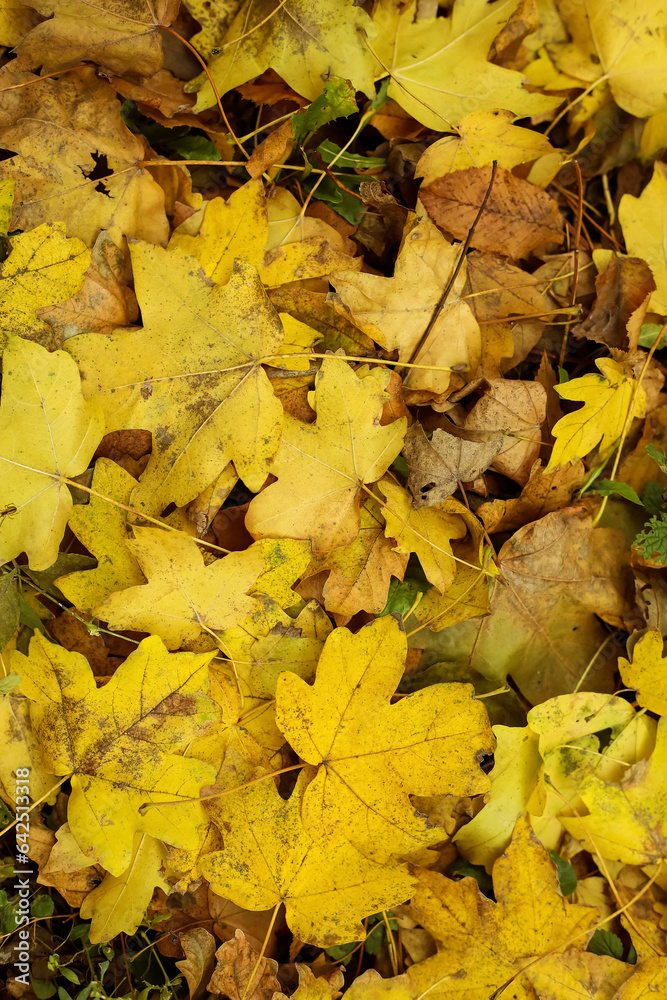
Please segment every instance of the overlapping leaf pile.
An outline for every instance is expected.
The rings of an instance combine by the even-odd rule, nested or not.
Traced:
[[[667,310],[667,8],[663,2],[519,0],[257,2],[17,0],[0,10],[0,185],[2,394],[0,400],[0,790],[7,822],[0,914],[3,963],[11,963],[17,927],[13,868],[26,853],[34,865],[31,985],[6,977],[11,997],[172,996],[315,1000],[327,997],[491,1000],[632,1000],[667,993],[667,600],[667,400],[662,350]],[[29,772],[29,834],[20,781]]]

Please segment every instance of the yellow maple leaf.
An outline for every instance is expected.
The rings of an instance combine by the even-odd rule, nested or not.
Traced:
[[[30,701],[31,721],[44,766],[58,776],[72,776],[67,818],[74,837],[84,853],[102,864],[111,875],[121,876],[132,860],[134,834],[141,831],[182,848],[196,847],[198,825],[205,817],[200,803],[187,801],[151,808],[142,816],[139,810],[143,804],[197,798],[200,788],[214,779],[216,770],[203,762],[179,756],[213,710],[202,694],[207,685],[208,664],[214,654],[169,653],[156,635],[143,640],[102,689],[97,689],[91,668],[84,656],[48,642],[39,632],[30,640],[29,657],[15,650],[11,655],[12,666],[21,678],[21,690]]]
[[[474,167],[491,166],[495,159],[503,169],[510,170],[521,164],[533,163],[532,171],[539,176],[540,186],[546,186],[553,178],[567,158],[567,154],[552,147],[547,137],[532,129],[523,128],[515,125],[516,115],[509,111],[496,109],[474,111],[461,119],[456,134],[445,136],[426,148],[417,165],[415,176],[423,178],[423,186],[427,186],[445,174]],[[538,182],[529,174],[528,178],[533,184]]]
[[[257,602],[249,593],[253,590],[271,589],[279,602],[299,600],[288,585],[297,579],[308,561],[307,545],[293,540],[282,540],[270,543],[259,542],[242,551],[231,553],[206,565],[201,550],[194,540],[182,533],[153,528],[134,527],[134,540],[127,541],[127,546],[141,567],[148,582],[112,594],[94,612],[114,628],[146,631],[161,637],[168,648],[174,650],[183,646],[201,649],[213,648],[216,644],[214,632],[220,632],[242,622],[255,612]]]
[[[162,44],[160,26],[169,24],[177,17],[179,0],[153,0],[149,5],[141,0],[106,0],[103,7],[90,0],[37,0],[31,6],[47,19],[30,31],[21,43],[20,50],[31,65],[43,66],[45,71],[55,69],[87,59],[93,60],[105,69],[121,74],[129,71],[140,76],[149,77],[162,67]]]
[[[206,203],[204,217],[197,235],[175,232],[169,241],[169,250],[177,249],[198,259],[208,277],[218,284],[225,284],[232,274],[234,259],[238,257],[257,268],[262,264],[264,248],[268,235],[268,224],[263,185],[260,180],[251,180],[235,191],[226,202],[221,196]]]
[[[651,179],[638,197],[624,193],[619,206],[619,218],[624,236],[628,254],[639,257],[648,263],[656,284],[656,291],[652,293],[649,303],[649,309],[663,315],[667,315],[667,250],[661,234],[667,223],[667,170],[664,164],[657,162]]]
[[[295,937],[305,942],[327,947],[364,937],[361,919],[369,913],[388,908],[410,896],[414,882],[403,865],[378,863],[364,856],[345,840],[335,844],[316,843],[303,826],[300,815],[302,796],[309,777],[303,771],[289,800],[281,799],[273,782],[268,780],[213,801],[209,808],[216,822],[225,832],[225,851],[211,853],[203,860],[201,868],[213,891],[250,910],[264,910],[284,902],[287,922]]]
[[[556,439],[549,462],[544,471],[546,475],[568,462],[575,462],[585,456],[599,445],[603,455],[609,455],[619,439],[631,411],[633,417],[643,417],[645,402],[645,391],[621,363],[609,358],[596,359],[596,364],[601,374],[588,374],[553,388],[562,399],[582,401],[584,406],[562,417],[551,430]]]
[[[0,130],[1,144],[17,154],[0,164],[0,176],[17,181],[12,216],[11,229],[30,230],[42,223],[63,222],[68,232],[91,247],[102,229],[107,230],[116,244],[122,246],[126,235],[164,245],[169,235],[167,212],[173,211],[175,200],[199,208],[201,195],[193,195],[188,173],[182,167],[166,165],[148,170],[141,162],[152,155],[141,136],[132,134],[119,115],[120,103],[105,81],[97,77],[93,66],[75,69],[59,79],[45,78],[16,69],[14,63],[0,69],[1,86],[4,91],[19,85],[18,99],[10,105]],[[100,161],[109,163],[108,174],[99,182],[91,177]],[[39,26],[45,29],[53,20]]]
[[[633,648],[631,661],[620,656],[618,666],[623,681],[626,686],[637,690],[637,703],[650,711],[663,716],[667,716],[667,695],[665,691],[665,668],[666,660],[663,656],[663,638],[660,630],[654,629],[647,632],[638,639]]]
[[[326,358],[318,375],[313,397],[318,419],[310,426],[286,415],[282,440],[271,470],[279,481],[268,486],[251,502],[246,519],[247,529],[256,537],[279,537],[311,539],[314,555],[320,555],[350,542],[358,535],[360,519],[359,509],[367,493],[365,486],[378,480],[401,451],[407,421],[402,417],[385,426],[380,425],[384,392],[375,376],[359,378],[344,361]],[[341,420],[345,430],[341,434]]]
[[[159,871],[168,853],[163,844],[147,833],[135,833],[131,862],[126,870],[119,875],[106,874],[102,882],[87,895],[80,908],[81,919],[91,920],[89,938],[92,943],[107,942],[123,932],[133,935],[143,920],[155,888],[161,889],[168,895],[173,889]]]
[[[215,480],[229,460],[233,460],[238,474],[254,492],[262,487],[279,443],[283,411],[260,361],[278,351],[283,341],[283,329],[261,286],[253,268],[240,264],[226,286],[210,286],[194,258],[143,243],[131,247],[136,289],[144,321],[143,329],[119,330],[108,336],[92,334],[72,338],[66,345],[81,367],[85,394],[99,398],[109,421],[106,429],[144,428],[153,433],[153,451],[149,463],[132,495],[132,505],[158,515],[171,500],[183,507]]]
[[[37,340],[47,345],[53,336],[53,332],[47,324],[35,316],[35,309],[65,300],[79,290],[90,262],[90,252],[79,239],[66,237],[64,223],[46,223],[27,233],[21,233],[11,238],[11,253],[0,267],[0,304],[3,308],[3,330]]]
[[[25,550],[32,570],[44,570],[57,560],[59,545],[73,506],[72,497],[65,481],[84,472],[104,432],[104,422],[99,403],[84,400],[77,366],[64,350],[50,353],[36,343],[9,335],[3,355],[3,390],[0,405],[0,482],[3,501],[13,509],[0,522],[0,564],[9,561]]]
[[[301,759],[320,768],[304,794],[302,814],[306,829],[320,841],[335,842],[345,838],[365,853],[379,859],[403,855],[443,838],[443,831],[430,827],[411,805],[407,795],[472,794],[486,790],[488,781],[477,763],[481,755],[492,751],[492,739],[485,708],[473,699],[473,686],[462,684],[434,685],[389,704],[403,673],[408,642],[393,616],[378,618],[354,636],[346,629],[336,629],[326,641],[318,666],[315,682],[312,688],[294,674],[284,673],[279,678],[276,699],[276,718],[278,726]]]
[[[291,997],[295,1000],[337,1000],[342,994],[340,989],[344,984],[344,976],[340,967],[328,976],[316,978],[309,966],[301,964],[296,964],[299,980],[299,985]],[[290,1000],[285,993],[275,993],[272,1000]]]
[[[3,750],[0,760],[0,794],[4,801],[16,809],[17,785],[16,776],[20,769],[29,769],[30,779],[30,793],[34,800],[46,796],[50,789],[54,789],[47,799],[49,803],[53,802],[57,793],[57,778],[43,766],[40,757],[39,746],[31,727],[28,700],[21,692],[20,687],[14,689],[0,698],[0,744]],[[6,664],[9,658],[8,649],[3,656]],[[17,676],[10,673],[4,676]]]
[[[528,712],[528,725],[524,727],[493,726],[493,730],[497,743],[493,768],[490,773],[491,789],[484,806],[474,818],[459,830],[454,838],[463,855],[474,864],[483,864],[490,873],[493,864],[510,842],[517,814],[529,813],[533,827],[542,840],[554,838],[557,848],[562,831],[561,823],[553,823],[553,818],[569,810],[564,798],[575,807],[580,803],[576,788],[576,774],[591,764],[596,774],[607,779],[619,777],[626,768],[616,763],[619,759],[629,764],[650,755],[654,743],[655,723],[637,714],[624,699],[593,693],[580,693],[555,697]],[[601,732],[610,737],[601,752]],[[552,792],[554,785],[560,794]]]
[[[325,642],[332,630],[332,625],[327,615],[317,602],[311,601],[296,618],[274,625],[267,634],[255,640],[246,652],[252,658],[250,663],[238,663],[236,667],[241,686],[254,698],[275,698],[279,673],[287,669],[307,681],[314,678],[317,664]]]
[[[307,0],[290,0],[278,6],[271,0],[245,0],[225,35],[225,50],[210,59],[209,71],[221,96],[240,85],[258,76],[270,66],[297,92],[314,101],[323,91],[323,81],[334,75],[350,79],[355,89],[374,97],[373,74],[373,61],[361,38],[361,29],[373,36],[373,25],[364,10],[336,0],[321,0],[316,5]],[[216,99],[206,75],[202,74],[185,87],[189,91],[198,91],[195,114],[215,105]]]
[[[463,117],[473,111],[504,108],[521,117],[542,113],[554,108],[560,100],[524,90],[522,73],[498,66],[486,60],[490,46],[518,5],[519,0],[501,0],[491,6],[484,0],[456,0],[449,17],[418,17],[416,0],[399,7],[391,0],[380,0],[373,17],[379,39],[372,47],[379,61],[378,73],[390,73],[388,96],[396,101],[411,115],[428,128],[443,131],[458,125]]]
[[[582,774],[578,783],[578,793],[589,811],[589,815],[562,818],[563,825],[592,852],[597,850],[606,858],[632,865],[647,865],[658,864],[667,857],[667,790],[664,779],[667,762],[667,720],[659,719],[655,748],[649,760],[643,760],[624,770],[624,774],[620,782],[611,782],[597,776],[590,767]]]
[[[9,48],[18,45],[30,29],[40,20],[33,9],[27,7],[19,0],[4,0],[3,6],[0,10],[0,44]]]
[[[408,361],[417,347],[458,261],[460,246],[449,243],[429,219],[416,223],[408,221],[392,278],[366,273],[336,272],[330,280],[337,292],[333,300],[337,309],[362,331],[389,351],[399,349],[399,361]],[[430,365],[436,368],[462,366],[473,375],[480,360],[481,346],[480,328],[468,304],[462,300],[461,293],[466,280],[466,267],[464,262],[437,321],[414,361],[427,370],[411,369],[405,378],[405,386],[412,389],[428,389],[438,393],[446,392],[452,378],[449,371],[428,370]],[[413,293],[418,287],[419,295]]]
[[[396,540],[396,551],[406,554],[412,552],[416,553],[427,578],[441,593],[445,592],[453,581],[456,569],[452,551],[451,541],[466,536],[467,526],[461,514],[468,512],[464,505],[450,498],[428,507],[413,508],[412,499],[408,491],[385,477],[379,487],[388,502],[382,507],[386,523],[385,535]]]
[[[58,578],[56,584],[69,601],[79,610],[91,614],[111,593],[139,585],[146,581],[138,563],[128,546],[128,541],[131,537],[127,523],[127,511],[93,494],[89,503],[75,506],[69,519],[69,525],[76,536],[99,561],[95,569],[77,571]],[[98,493],[128,506],[131,492],[138,482],[118,464],[108,459],[97,458],[91,487]]]
[[[227,201],[220,197],[208,201],[198,230],[192,218],[185,221],[181,231],[176,230],[169,243],[169,247],[195,256],[200,262],[207,276],[220,285],[225,283],[231,275],[235,257],[239,257],[257,268],[263,284],[269,287],[321,277],[341,268],[360,269],[362,261],[345,252],[342,238],[331,226],[319,219],[303,216],[298,201],[285,189],[278,187],[267,201],[261,181],[252,179],[233,193]]]
[[[564,18],[571,40],[550,45],[548,51],[559,70],[581,81],[582,88],[596,82],[609,84],[616,104],[632,115],[642,118],[667,110],[667,70],[664,57],[664,42],[658,25],[664,24],[667,12],[664,0],[641,0],[629,5],[620,0],[588,0],[584,5],[562,6]]]
[[[597,908],[570,904],[560,893],[555,866],[532,832],[526,819],[517,820],[510,848],[493,865],[493,883],[497,904],[482,895],[475,880],[470,877],[456,883],[437,873],[422,870],[418,872],[420,883],[410,904],[410,914],[438,940],[438,953],[411,967],[408,974],[421,996],[430,989],[437,998],[461,995],[461,980],[465,985],[465,995],[474,999],[491,996],[507,980],[513,979],[509,994],[527,1000],[535,995],[530,986],[528,969],[538,971],[541,965],[530,961],[546,953],[563,950],[579,934],[579,947],[584,950],[586,942],[585,932],[598,917]],[[525,965],[526,973],[513,978]]]

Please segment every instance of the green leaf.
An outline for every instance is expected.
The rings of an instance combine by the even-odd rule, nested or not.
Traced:
[[[559,384],[563,384],[569,382],[569,375],[567,371],[558,365]]]
[[[342,170],[347,169],[371,169],[385,166],[387,161],[385,157],[373,157],[354,154],[347,152],[341,153],[341,148],[335,143],[325,139],[317,148],[317,150],[321,156],[324,163],[328,165],[336,159],[335,167]]]
[[[20,618],[20,608],[16,572],[10,571],[0,577],[0,651],[4,648],[10,640],[18,627]]]
[[[650,519],[644,529],[635,538],[633,546],[644,558],[657,561],[663,564],[667,564],[667,516],[663,513]]]
[[[377,111],[388,101],[388,89],[391,82],[391,77],[387,77],[381,81],[379,90],[375,98],[370,105],[370,109]]]
[[[399,613],[402,617],[406,616],[414,604],[418,593],[426,593],[430,588],[430,584],[425,578],[411,577],[400,581],[394,577],[391,581],[385,608],[379,613],[378,617],[393,613]]]
[[[649,514],[656,515],[661,512],[663,505],[664,488],[658,482],[654,481],[649,481],[646,485],[642,493],[642,502]]]
[[[59,969],[60,974],[70,982],[76,985],[80,985],[81,981],[77,973],[73,970],[63,967]]]
[[[42,621],[39,616],[25,600],[21,594],[19,594],[20,614],[20,623],[24,625],[28,628],[34,631],[39,631],[45,636],[47,635]]]
[[[608,480],[599,480],[591,490],[603,496],[608,496],[616,494],[638,505],[642,506],[642,502],[634,489],[625,483]]]
[[[660,448],[658,448],[651,443],[649,443],[645,449],[646,453],[657,463],[663,473],[667,474],[667,452]]]
[[[160,144],[166,149],[171,151],[187,160],[193,159],[212,160],[221,160],[221,154],[213,142],[207,136],[196,134],[191,134],[171,141],[167,140]]]
[[[557,852],[550,850],[549,855],[556,866],[560,886],[563,896],[569,896],[576,890],[578,882],[576,872],[569,862],[561,857]]]
[[[617,935],[610,931],[602,929],[597,929],[593,935],[588,946],[588,951],[596,955],[606,955],[619,960],[623,961],[623,945],[620,939]]]
[[[651,323],[644,323],[641,327],[638,342],[638,346],[646,348],[651,348],[655,342],[660,333],[663,328],[663,324]],[[667,336],[666,330],[660,342],[659,348],[664,347]]]
[[[52,916],[54,911],[54,902],[51,897],[45,894],[40,894],[33,899],[30,908],[31,915],[36,918]]]
[[[57,992],[57,987],[52,981],[48,980],[36,979],[31,974],[30,980],[33,991],[39,1000],[47,1000]]]
[[[307,191],[314,188],[313,195],[315,199],[320,200],[327,204],[347,221],[356,225],[359,220],[359,216],[365,212],[365,206],[357,198],[340,188],[328,177],[324,177],[315,189],[313,182],[302,185]],[[348,178],[344,177],[343,182],[347,185]],[[363,178],[351,178],[360,182]]]
[[[14,904],[8,898],[6,890],[0,890],[0,934],[4,935],[13,932],[18,925],[15,918]]]
[[[390,467],[392,471],[396,472],[400,475],[406,478],[409,476],[409,470],[406,462],[403,456],[399,455]]]
[[[337,77],[333,77],[324,84],[324,92],[307,108],[295,114],[292,118],[292,129],[297,145],[303,145],[304,138],[325,124],[342,117],[347,117],[357,112],[354,89],[350,81]]]
[[[20,677],[15,673],[11,673],[4,677],[0,678],[0,695],[5,695],[10,693],[20,682]]]
[[[371,955],[376,956],[380,954],[384,947],[386,942],[386,930],[383,923],[377,923],[369,932],[364,945],[365,952]]]
[[[70,933],[69,938],[70,940],[75,941],[85,939],[87,940],[90,927],[90,923],[83,923],[75,925]]]
[[[351,954],[360,942],[353,942],[342,945],[334,946],[325,950],[325,954],[335,962],[347,965],[351,959]]]
[[[480,890],[484,895],[493,900],[495,899],[492,879],[483,866],[473,865],[466,858],[461,858],[456,860],[449,865],[448,872],[458,874],[464,877],[473,877],[477,882]]]

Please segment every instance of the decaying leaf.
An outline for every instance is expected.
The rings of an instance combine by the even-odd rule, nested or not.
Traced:
[[[230,1000],[261,1000],[281,988],[276,975],[278,968],[277,962],[263,958],[250,947],[242,930],[236,928],[234,939],[223,943],[215,954],[216,967],[206,988],[215,994],[225,996]]]
[[[502,437],[479,442],[460,437],[440,428],[436,428],[429,442],[420,424],[414,424],[408,430],[403,451],[409,471],[408,486],[413,496],[415,507],[431,506],[451,496],[462,482],[473,481],[487,469],[505,443]]]
[[[147,6],[140,0],[111,0],[102,8],[88,0],[37,0],[32,6],[48,19],[28,33],[20,48],[22,56],[33,64],[52,70],[87,59],[92,59],[109,71],[120,73],[130,70],[142,76],[149,76],[161,68],[162,52],[160,26],[171,23],[175,19],[179,6],[177,0],[160,0]]]
[[[430,221],[415,223],[408,220],[392,279],[364,273],[337,273],[330,279],[336,290],[334,305],[364,333],[390,351],[398,348],[400,361],[409,361],[419,345],[434,310],[451,278],[461,249],[448,242]],[[427,389],[440,394],[447,389],[451,379],[450,370],[460,367],[475,373],[480,358],[481,336],[479,327],[470,307],[461,296],[466,274],[464,265],[430,334],[413,360],[424,368],[411,369],[406,375],[404,384],[411,389]],[[414,288],[420,288],[419,296],[414,295]]]
[[[188,176],[178,167],[166,166],[158,170],[142,167],[142,161],[150,156],[143,138],[132,134],[119,116],[119,101],[89,65],[56,78],[42,78],[15,68],[13,61],[0,72],[4,92],[0,104],[0,138],[4,146],[17,154],[1,163],[0,176],[17,180],[11,228],[30,229],[43,223],[64,222],[69,236],[76,236],[91,247],[102,229],[107,231],[118,246],[126,235],[163,245],[168,237],[169,194],[180,193],[180,201],[191,199]],[[102,181],[93,178],[98,162],[107,162],[109,167]],[[40,26],[54,25],[55,18]]]

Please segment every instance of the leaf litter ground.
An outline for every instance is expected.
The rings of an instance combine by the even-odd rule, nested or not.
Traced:
[[[410,0],[112,1],[16,2],[0,11],[0,268],[2,383],[0,402],[0,795],[3,805],[0,923],[3,988],[11,998],[167,998],[440,1000],[633,1000],[667,994],[667,658],[667,404],[665,363],[667,178],[667,8],[662,0],[575,4],[551,0]]]

